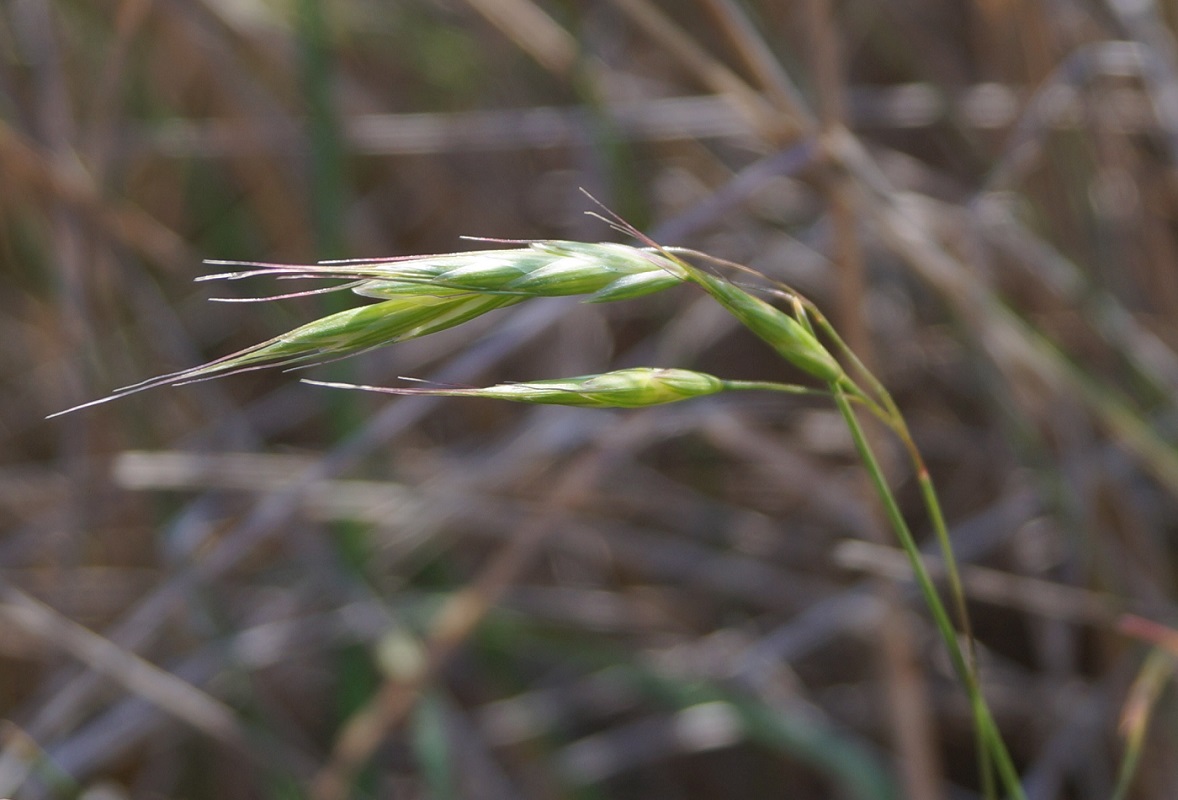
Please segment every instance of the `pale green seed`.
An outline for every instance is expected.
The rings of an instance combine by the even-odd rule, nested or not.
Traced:
[[[526,403],[603,408],[636,408],[664,404],[712,394],[724,390],[726,384],[716,376],[683,369],[630,368],[606,373],[569,378],[519,383],[505,383],[483,388],[406,388],[363,386],[312,381],[307,382],[321,385],[406,395],[420,394],[438,396],[481,397]]]

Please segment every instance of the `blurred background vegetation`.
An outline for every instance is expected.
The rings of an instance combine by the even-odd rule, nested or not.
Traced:
[[[967,708],[831,406],[816,400],[747,395],[621,413],[331,392],[270,371],[142,395],[46,422],[43,416],[133,382],[218,357],[339,307],[336,294],[247,307],[208,303],[223,288],[194,282],[205,258],[310,261],[468,249],[459,236],[609,240],[580,186],[657,238],[737,261],[797,287],[828,311],[897,397],[938,482],[964,570],[988,695],[1032,798],[1112,798],[1127,761],[1138,768],[1125,797],[1171,799],[1178,790],[1173,672],[1178,474],[1174,393],[1178,385],[1178,68],[1173,5],[1135,2],[660,0],[10,0],[0,5],[0,430],[0,796],[18,798],[797,798],[967,798],[981,795]],[[467,385],[566,376],[636,365],[693,367],[733,378],[797,379],[700,293],[687,288],[606,308],[559,301],[524,304],[452,331],[306,372],[313,377],[389,385],[402,374]],[[924,533],[915,481],[893,451],[892,480]]]

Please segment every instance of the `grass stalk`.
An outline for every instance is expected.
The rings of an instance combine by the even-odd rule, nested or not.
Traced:
[[[856,449],[884,507],[885,513],[907,556],[919,589],[948,652],[954,668],[967,693],[979,738],[979,758],[983,783],[989,785],[989,764],[993,762],[1010,797],[1025,800],[1025,796],[1016,770],[982,694],[975,664],[962,648],[948,612],[924,563],[918,546],[891,490],[867,438],[842,387],[832,383],[831,390],[836,404],[852,436]],[[928,487],[934,508],[940,509],[930,481],[924,481],[921,488]],[[952,560],[951,550],[946,560]]]
[[[771,382],[725,379],[688,370],[639,367],[593,375],[490,386],[391,388],[327,384],[399,394],[474,396],[523,402],[606,408],[639,408],[734,390],[767,390],[781,393],[829,395],[842,415],[892,528],[908,558],[918,586],[968,697],[975,723],[982,780],[988,796],[994,796],[993,770],[1011,798],[1024,798],[1018,775],[982,695],[961,581],[935,487],[901,413],[889,393],[816,308],[787,286],[775,293],[789,299],[792,313],[779,309],[728,280],[696,266],[650,240],[616,215],[605,221],[641,240],[647,247],[569,242],[527,242],[525,247],[372,261],[338,262],[314,266],[245,264],[246,270],[213,276],[232,280],[262,275],[283,279],[327,279],[347,282],[325,290],[346,289],[381,302],[327,316],[262,344],[207,364],[128,387],[114,396],[162,385],[194,381],[268,365],[289,365],[328,360],[450,328],[495,309],[541,297],[581,295],[590,303],[633,299],[681,283],[696,284],[785,360],[827,389]],[[921,554],[853,406],[861,405],[900,438],[916,471],[922,499],[944,559],[950,594],[968,647],[963,648],[950,614],[921,558]],[[297,296],[325,291],[317,289],[278,297]]]
[[[850,362],[857,374],[868,382],[876,402],[867,406],[897,437],[905,449],[916,475],[924,505],[945,564],[946,579],[960,624],[968,642],[970,662],[974,663],[972,627],[965,602],[965,594],[939,499],[929,471],[900,410],[882,382],[867,368],[821,312],[812,305],[798,300],[799,316],[803,318],[814,317],[822,330],[835,344],[841,356]]]
[[[908,558],[919,589],[933,617],[934,623],[946,644],[954,668],[961,680],[969,685],[975,683],[974,672],[958,643],[956,630],[929,573],[922,560],[919,548],[890,488],[874,453],[842,387],[832,383],[831,390],[836,405],[852,437],[858,454],[882,502],[886,516]]]

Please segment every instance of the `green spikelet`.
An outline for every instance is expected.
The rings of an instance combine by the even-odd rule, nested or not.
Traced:
[[[116,390],[112,395],[50,415],[55,416],[156,387],[189,383],[269,366],[286,366],[332,360],[383,345],[404,341],[453,327],[495,309],[521,302],[524,298],[512,296],[463,294],[441,297],[402,297],[335,313],[299,327],[282,335],[200,366],[168,374]]]
[[[506,383],[483,388],[410,388],[380,387],[310,381],[306,382],[318,385],[404,395],[463,396],[499,399],[525,403],[604,408],[636,408],[664,404],[712,394],[726,389],[726,383],[715,376],[682,369],[632,368],[605,373],[570,378],[518,383]]]
[[[287,278],[348,280],[345,284],[317,291],[330,291],[348,288],[363,296],[382,299],[415,295],[437,297],[472,293],[530,297],[588,295],[590,303],[635,298],[673,286],[686,278],[676,263],[653,250],[608,243],[597,244],[552,240],[532,242],[525,247],[397,258],[379,261],[298,265],[216,262],[251,268],[208,276],[201,280],[235,280],[259,276]]]
[[[749,294],[731,283],[690,265],[682,264],[691,280],[703,288],[746,327],[766,342],[786,360],[816,378],[829,383],[839,382],[845,374],[841,366],[831,353],[800,323],[784,312]]]

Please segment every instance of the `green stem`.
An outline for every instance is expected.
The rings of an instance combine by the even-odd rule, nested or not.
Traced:
[[[972,629],[966,605],[964,589],[937,493],[930,474],[907,432],[905,425],[903,438],[913,460],[924,504],[932,525],[942,556],[947,581],[961,627],[966,637],[969,660],[972,669],[976,672],[976,656]]]
[[[820,396],[825,398],[830,396],[827,391],[799,385],[765,381],[730,380],[724,379],[722,383],[725,391],[744,391],[749,390],[770,391],[788,394],[810,396]]]
[[[954,669],[962,680],[970,684],[974,684],[974,677],[957,641],[957,633],[924,563],[914,538],[883,475],[882,470],[841,386],[832,385],[831,389],[837,406],[849,429],[860,457],[882,502],[889,522],[907,555],[918,585],[930,609],[939,632],[948,646]]]
[[[966,637],[969,660],[972,670],[976,673],[976,659],[973,636],[965,599],[965,595],[938,496],[929,472],[900,411],[887,389],[861,361],[817,308],[799,297],[800,315],[813,315],[825,334],[831,338],[842,353],[867,381],[886,414],[876,414],[901,441],[907,451],[918,480],[924,505],[933,527],[944,564],[947,582],[960,626]]]
[[[828,382],[829,389],[852,435],[859,454],[882,501],[887,517],[909,560],[918,585],[951,658],[955,670],[966,689],[974,719],[980,773],[986,797],[996,796],[993,775],[995,767],[1010,796],[1021,800],[1025,797],[1015,768],[981,692],[964,592],[933,482],[896,403],[885,388],[813,305],[791,291],[787,296],[793,306],[795,319],[822,350],[810,314],[852,367],[868,384],[870,395],[845,370]],[[902,439],[918,477],[923,501],[932,524],[942,554],[953,603],[969,645],[963,650],[949,612],[937,591],[910,530],[850,403],[857,401]],[[743,323],[774,345],[768,326],[758,330],[749,324],[752,313],[719,289],[719,282],[664,251],[662,252],[682,265],[685,271]],[[799,393],[797,386],[749,383],[743,388],[762,388]],[[786,359],[817,376],[817,370],[807,368],[809,363],[793,358],[782,348],[776,348]]]
[[[979,739],[979,748],[983,756],[983,781],[988,784],[989,765],[996,766],[1010,797],[1025,800],[1018,774],[982,695],[973,663],[963,652],[949,614],[935,587],[918,547],[842,386],[832,383],[831,389],[835,402],[847,425],[861,459],[883,504],[887,518],[908,558],[919,589],[933,618],[936,627],[947,648],[952,663],[967,692]],[[931,502],[940,525],[944,526],[931,481],[924,481],[921,492],[927,491],[926,504]],[[947,533],[944,542],[948,543]]]
[[[799,317],[814,317],[822,331],[835,345],[841,355],[866,382],[874,395],[874,399],[887,411],[879,417],[890,427],[894,427],[893,420],[902,419],[898,408],[884,385],[866,366],[858,356],[842,338],[832,324],[812,302],[795,293],[792,298]]]

